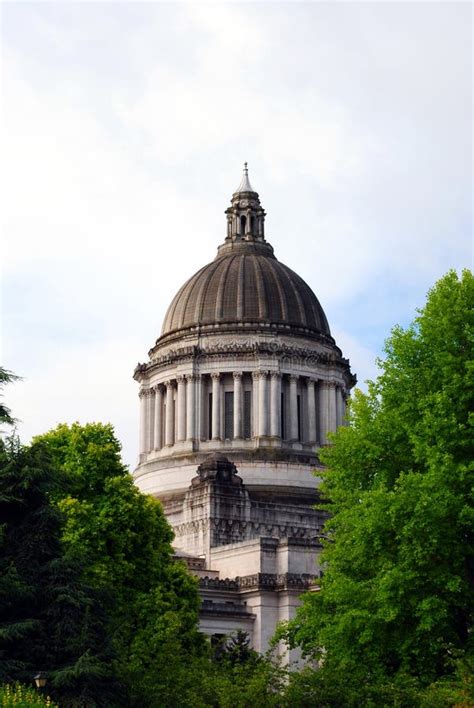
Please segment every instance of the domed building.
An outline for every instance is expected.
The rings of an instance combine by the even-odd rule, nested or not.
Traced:
[[[331,334],[326,316],[315,294],[299,275],[278,260],[265,237],[265,212],[244,168],[244,175],[226,211],[227,234],[214,260],[194,274],[177,292],[166,313],[161,333],[149,354],[149,362],[137,366],[133,377],[140,383],[140,458],[133,477],[141,490],[159,497],[174,529],[176,550],[201,579],[201,629],[212,635],[224,635],[237,628],[248,632],[256,650],[264,651],[278,621],[292,617],[300,592],[313,586],[319,574],[318,558],[324,514],[313,509],[317,496],[318,449],[328,443],[327,435],[343,423],[347,396],[356,379]]]

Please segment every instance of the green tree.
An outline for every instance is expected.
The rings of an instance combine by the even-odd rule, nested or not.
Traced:
[[[21,378],[14,374],[10,371],[0,366],[0,389],[4,389],[3,388],[5,384],[15,381]],[[5,423],[9,425],[13,425],[15,423],[15,419],[12,417],[10,408],[5,405],[6,404],[0,402],[0,423]]]
[[[79,560],[65,557],[61,541],[63,514],[51,500],[60,493],[65,481],[52,464],[45,446],[39,443],[23,448],[15,436],[0,442],[0,681],[18,680],[28,683],[40,669],[48,672],[48,691],[65,706],[80,705],[100,705],[116,699],[117,685],[111,671],[111,653],[99,593],[84,582],[84,570]]]
[[[120,458],[120,446],[111,426],[95,423],[82,426],[76,423],[71,426],[62,425],[38,439],[48,449],[56,465],[68,480],[70,493],[57,497],[58,507],[66,518],[62,537],[67,554],[84,563],[86,580],[95,588],[106,594],[109,628],[117,658],[114,669],[128,684],[132,704],[142,706],[173,705],[173,695],[177,702],[188,679],[193,656],[200,657],[204,649],[203,640],[197,629],[199,602],[196,583],[182,563],[174,560],[172,546],[173,533],[164,516],[160,502],[138,490]]]
[[[362,687],[414,680],[420,688],[450,675],[458,661],[472,653],[473,561],[472,449],[473,333],[474,279],[467,270],[460,278],[451,271],[431,289],[425,306],[408,329],[396,327],[387,341],[379,378],[369,386],[367,395],[357,390],[350,408],[349,423],[333,436],[333,445],[321,456],[327,467],[322,488],[333,516],[326,526],[328,538],[324,555],[326,570],[319,592],[308,594],[287,633],[288,640],[322,663],[316,682],[329,686],[348,682],[346,696],[352,692],[356,706]]]

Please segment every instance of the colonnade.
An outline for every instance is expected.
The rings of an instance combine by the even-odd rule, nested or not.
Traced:
[[[276,371],[261,370],[250,372],[213,372],[201,375],[179,375],[162,383],[140,390],[140,452],[145,453],[187,441],[208,440],[220,441],[226,438],[241,440],[246,437],[245,430],[250,430],[250,437],[281,439],[284,443],[292,445],[300,443],[306,445],[326,444],[328,432],[333,431],[342,424],[345,411],[345,393],[340,383],[334,380],[324,380],[303,376],[282,374]],[[232,393],[229,410],[222,408],[228,405],[224,397],[228,393]],[[244,391],[249,396],[250,406],[244,407]],[[231,421],[230,430],[224,419],[228,413]]]

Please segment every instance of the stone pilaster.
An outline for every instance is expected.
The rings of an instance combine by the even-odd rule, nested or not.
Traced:
[[[243,435],[242,425],[243,413],[243,399],[242,376],[242,371],[233,372],[234,383],[233,414],[233,422],[234,428],[233,435],[235,439],[241,439]]]
[[[259,371],[253,371],[252,374],[252,426],[251,424],[252,432],[252,437],[255,437],[259,435]]]
[[[186,378],[187,381],[186,386],[186,439],[191,441],[196,438],[196,404],[195,400],[196,388],[196,376],[192,375],[187,375]]]
[[[307,403],[308,409],[307,413],[308,417],[308,443],[312,445],[316,444],[317,437],[316,422],[316,408],[315,387],[315,383],[314,379],[308,378],[307,383]]]
[[[214,372],[211,374],[212,384],[212,439],[217,440],[221,439],[220,422],[220,399],[221,395],[220,374],[219,372]]]
[[[336,389],[336,403],[337,425],[338,427],[343,424],[344,410],[344,401],[342,389],[339,384]]]
[[[177,430],[176,441],[184,441],[186,438],[186,381],[184,375],[178,375],[176,381],[177,379]]]
[[[173,385],[172,381],[168,381],[165,383],[166,389],[166,407],[165,430],[165,443],[168,447],[174,444],[174,413],[173,390]]]
[[[267,371],[256,372],[256,378],[258,382],[258,435],[262,437],[268,436],[268,380]]]
[[[289,391],[290,403],[289,438],[291,442],[298,442],[298,410],[297,389],[297,385],[299,377],[292,374],[289,378]]]
[[[163,389],[161,385],[155,385],[155,404],[154,427],[154,449],[159,450],[162,448],[163,444],[162,436],[163,424]]]
[[[143,455],[146,451],[146,441],[147,419],[147,402],[146,389],[142,389],[139,391],[140,411],[139,438],[139,453]]]
[[[329,411],[328,382],[322,380],[319,384],[319,426],[320,444],[325,446],[328,442],[327,435],[329,428]]]
[[[337,389],[336,381],[332,380],[328,384],[328,416],[329,420],[328,425],[328,431],[335,432],[337,428],[337,405],[336,401]]]
[[[152,388],[147,391],[147,408],[146,445],[146,451],[148,452],[154,449],[154,414],[155,396],[154,389]]]
[[[281,374],[275,370],[270,373],[270,435],[273,437],[281,437]]]

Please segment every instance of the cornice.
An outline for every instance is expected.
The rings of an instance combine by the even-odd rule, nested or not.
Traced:
[[[296,590],[300,591],[308,589],[318,584],[319,580],[318,576],[307,574],[283,573],[285,574],[259,573],[250,575],[237,577],[234,579],[222,579],[206,577],[199,579],[199,585],[200,589],[213,590],[219,591],[226,590],[235,592],[240,591],[262,590],[279,592],[287,590]]]
[[[194,345],[166,349],[161,356],[154,356],[150,362],[138,364],[134,372],[135,380],[140,381],[144,377],[173,365],[190,363],[193,367],[201,363],[208,362],[224,361],[237,355],[244,355],[251,358],[257,364],[262,357],[270,358],[281,365],[303,368],[311,368],[319,366],[330,367],[339,371],[343,374],[348,388],[352,388],[357,381],[356,376],[350,373],[349,360],[341,356],[334,350],[330,353],[321,352],[314,348],[306,346],[290,345],[277,341],[269,342],[257,342],[250,340],[235,339],[226,341],[215,342],[206,347]]]

